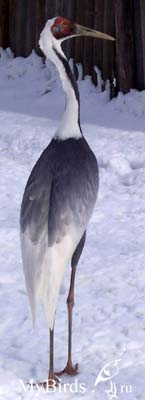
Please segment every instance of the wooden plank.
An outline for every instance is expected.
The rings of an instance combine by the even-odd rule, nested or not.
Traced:
[[[14,0],[13,8],[12,5],[11,3],[11,10],[13,9],[13,13],[14,23],[12,28],[12,21],[10,21],[10,45],[13,44],[12,49],[14,52],[16,56],[25,56],[25,50],[26,30],[26,18],[27,12],[26,7],[25,0],[21,0],[21,2],[18,0]],[[14,39],[13,41],[12,35],[14,31]]]
[[[61,5],[62,1],[58,0],[54,0],[55,8],[54,18],[56,16],[61,16],[61,8],[62,6]]]
[[[94,29],[99,31],[103,32],[104,26],[104,0],[95,0],[94,5],[94,20],[93,25]],[[97,65],[98,68],[102,71],[103,66],[102,62],[103,58],[103,41],[100,39],[94,39],[93,48],[93,65]]]
[[[136,87],[140,90],[142,90],[144,86],[143,80],[142,78],[144,73],[143,72],[143,59],[142,38],[141,19],[141,4],[140,0],[136,3],[136,0],[134,0],[134,30],[135,50],[135,75]]]
[[[88,38],[84,38],[84,50],[83,54],[84,64],[84,76],[87,75],[91,75],[93,70],[93,44],[94,40],[92,38],[86,37]],[[83,21],[83,25],[88,27],[93,28],[94,22],[94,0],[84,0],[84,9],[85,9]]]
[[[9,45],[13,52],[15,53],[16,51],[16,21],[15,4],[15,0],[9,0]]]
[[[105,80],[108,78],[110,78],[112,73],[113,67],[114,49],[115,49],[112,42],[110,41],[104,40],[103,43],[103,73]],[[106,0],[104,0],[104,27],[103,31],[108,34],[114,37],[115,35],[115,27],[114,23],[115,15],[115,0],[110,0],[109,7],[108,6],[108,1]]]
[[[105,82],[108,78],[110,82],[111,94],[111,98],[114,94],[114,87],[113,82],[115,75],[115,43],[105,40],[103,42],[103,78]],[[114,22],[115,18],[115,0],[110,0],[108,8],[108,1],[104,0],[104,27],[103,31],[108,34],[114,37],[115,35],[115,26]]]
[[[31,3],[29,0],[25,0],[25,6],[27,11],[27,15],[26,20],[27,21],[26,28],[26,32],[25,51],[25,55],[27,56],[31,53],[33,49],[35,49],[37,45],[36,42],[36,32],[35,34],[36,28],[36,0],[31,0]]]
[[[142,68],[143,72],[142,77],[142,88],[145,89],[145,2],[144,0],[140,0],[140,7],[141,23],[141,36],[142,52]]]
[[[75,61],[77,62],[81,62],[83,65],[84,55],[84,38],[78,37],[77,38],[72,40],[74,40],[75,52],[74,50]],[[83,25],[84,21],[84,5],[83,8],[83,13],[82,10],[82,5],[81,1],[77,1],[76,3],[75,14],[75,21],[78,23]]]
[[[45,0],[45,21],[47,21],[49,19],[54,18],[52,17],[56,16],[56,1],[54,0]]]
[[[117,88],[125,93],[127,93],[131,88],[135,87],[135,75],[134,70],[135,72],[134,49],[134,44],[133,21],[133,4],[132,0],[128,0],[124,1],[120,0],[116,0],[115,7],[115,17],[116,39],[116,55],[117,77]]]
[[[7,48],[9,45],[9,0],[1,0],[0,3],[0,46],[4,47],[2,48]]]
[[[35,45],[37,53],[40,55],[43,55],[42,51],[40,50],[39,43],[40,34],[45,24],[46,16],[46,11],[45,4],[44,0],[36,0],[36,5],[35,24],[35,41],[36,45]],[[50,4],[52,3],[50,2],[49,2]]]

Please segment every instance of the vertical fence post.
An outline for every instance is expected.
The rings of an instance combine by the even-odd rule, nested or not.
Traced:
[[[9,46],[9,0],[1,0],[0,3],[0,47],[1,45],[4,49],[5,48]]]
[[[145,1],[143,0],[138,0],[138,2],[135,1],[137,0],[134,0],[134,24],[135,30],[134,28],[135,34],[134,32],[135,38],[135,71],[136,85],[137,89],[142,90],[145,88]]]
[[[26,0],[20,0],[22,1],[16,0],[10,0],[9,9],[10,13],[9,14],[10,18],[9,22],[10,28],[9,27],[10,37],[10,46],[14,52],[15,56],[25,56],[26,54],[26,47],[25,49],[26,37],[27,17],[27,4]]]
[[[104,0],[95,0],[94,3],[94,29],[103,32],[104,26]],[[102,71],[103,50],[103,41],[100,39],[94,39],[93,48],[93,66],[96,65]],[[95,73],[94,76],[95,78]]]
[[[106,82],[108,78],[110,82],[111,96],[112,97],[114,93],[113,79],[115,75],[115,43],[105,40],[103,42],[103,77]],[[110,0],[109,3],[109,8],[108,5],[108,1],[104,0],[104,32],[114,37],[115,31],[115,0]]]
[[[141,16],[141,33],[142,49],[142,57],[143,61],[142,59],[143,65],[143,74],[142,78],[143,82],[143,88],[145,88],[145,2],[144,0],[140,0]]]
[[[115,9],[115,18],[116,40],[116,55],[117,77],[117,89],[122,91],[126,93],[131,89],[129,88],[135,87],[135,76],[134,69],[135,71],[134,52],[134,43],[133,20],[133,4],[132,0],[126,0],[124,1],[120,0],[116,0]]]
[[[74,40],[74,53],[75,61],[77,62],[81,62],[83,64],[84,46],[84,39],[85,38],[79,37],[75,39]],[[75,16],[75,21],[78,23],[83,25],[84,19],[83,20],[84,12],[84,4],[83,7],[83,13],[82,10],[82,2],[80,1],[76,1]]]
[[[14,53],[15,55],[16,45],[16,22],[15,5],[15,1],[13,0],[9,0],[9,45],[11,49]]]
[[[26,25],[26,35],[25,50],[25,54],[27,57],[36,46],[35,38],[36,38],[35,32],[36,30],[36,0],[31,0],[31,3],[29,0],[25,0],[25,6],[27,10]]]
[[[45,1],[43,0],[36,0],[36,18],[35,35],[35,44],[37,52],[39,55],[43,55],[43,54],[40,49],[39,45],[39,41],[40,33],[42,30],[44,26],[46,18],[45,15],[46,10],[45,9]],[[51,4],[51,1],[48,2]]]
[[[91,38],[86,38],[85,36],[84,41],[84,50],[83,54],[84,64],[84,75],[91,75],[93,68],[93,44],[94,40]],[[94,0],[84,0],[84,20],[83,24],[88,27],[93,28],[94,24]]]

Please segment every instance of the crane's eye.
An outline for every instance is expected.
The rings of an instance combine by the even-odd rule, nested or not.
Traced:
[[[52,28],[52,32],[54,33],[58,33],[62,31],[62,27],[59,25],[54,26]]]

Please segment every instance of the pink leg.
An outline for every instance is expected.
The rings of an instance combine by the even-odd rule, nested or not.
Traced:
[[[68,359],[66,367],[61,371],[57,373],[56,374],[56,375],[61,376],[62,374],[75,375],[78,373],[78,364],[77,364],[74,366],[73,367],[72,360],[72,314],[74,303],[74,287],[75,279],[76,267],[73,267],[72,270],[71,275],[71,279],[69,292],[67,300],[68,314]]]
[[[68,314],[68,359],[66,367],[60,372],[56,373],[57,376],[61,376],[62,374],[75,375],[78,373],[78,365],[77,363],[74,367],[72,361],[72,314],[74,303],[74,290],[75,280],[76,268],[81,255],[84,247],[86,236],[86,231],[85,231],[77,247],[76,248],[74,253],[72,257],[71,264],[72,270],[71,274],[70,287],[68,296],[67,300]]]
[[[39,386],[41,386],[46,389],[49,388],[53,388],[54,386],[58,386],[59,382],[59,380],[55,374],[54,371],[54,365],[53,367],[54,361],[54,329],[52,330],[50,330],[50,360],[49,369],[48,380],[43,382],[39,382],[37,385]],[[36,385],[35,383],[34,386],[36,386]]]

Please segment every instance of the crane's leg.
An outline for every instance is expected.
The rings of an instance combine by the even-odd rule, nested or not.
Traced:
[[[68,314],[68,359],[66,367],[61,371],[57,373],[56,374],[56,375],[61,376],[62,374],[75,375],[78,373],[78,365],[77,363],[74,367],[72,361],[72,314],[74,303],[74,292],[75,278],[76,268],[82,252],[85,243],[86,235],[86,230],[80,241],[72,257],[72,261],[71,264],[72,268],[70,285],[69,292],[67,300]]]
[[[53,388],[59,384],[60,382],[56,375],[55,376],[54,369],[54,328],[52,331],[50,328],[50,352],[49,369],[48,380],[43,382],[38,383],[34,383],[33,386],[41,386],[46,389],[49,388]]]
[[[49,366],[48,383],[49,387],[52,387],[57,385],[58,384],[58,380],[54,373],[54,329],[50,330],[50,355]]]

